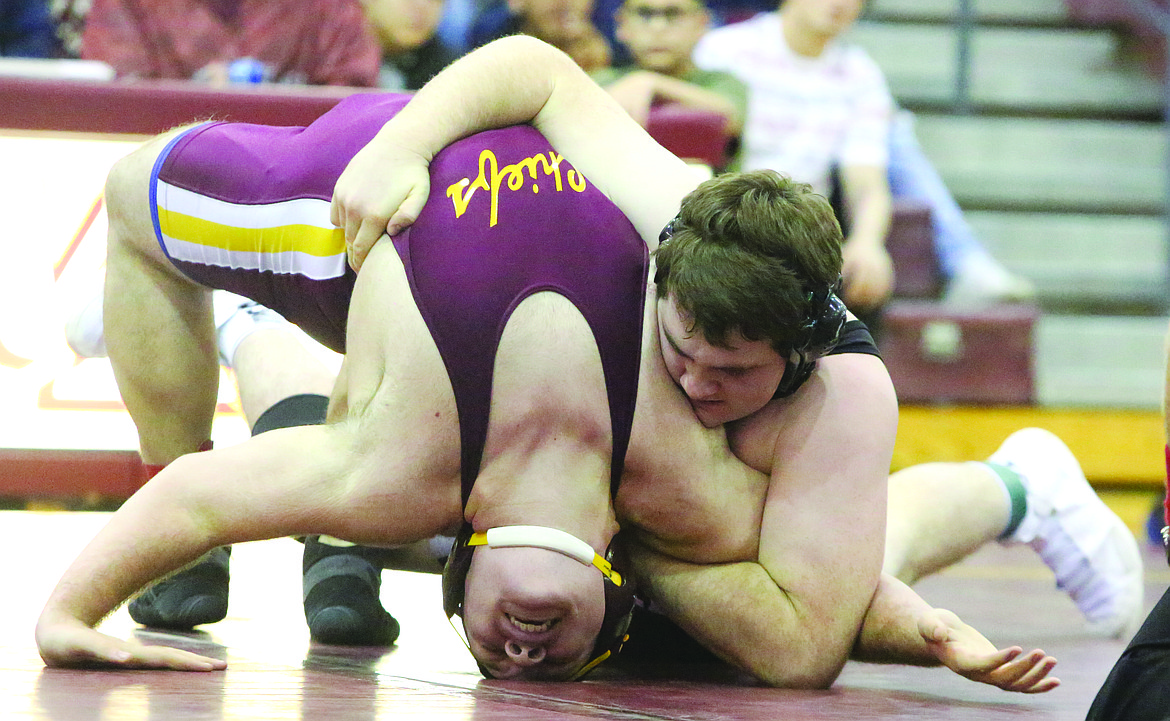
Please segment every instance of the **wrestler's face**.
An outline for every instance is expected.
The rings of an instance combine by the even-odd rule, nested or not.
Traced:
[[[537,548],[501,548],[481,547],[476,549],[466,580],[463,613],[464,627],[472,654],[495,678],[534,680],[565,680],[570,678],[590,659],[605,613],[603,578],[596,569],[554,551]]]
[[[657,301],[657,310],[661,351],[669,374],[686,395],[696,416],[705,427],[712,427],[741,419],[763,408],[770,400],[778,387],[786,366],[786,360],[765,341],[750,341],[737,334],[729,338],[728,348],[711,345],[692,325],[688,316],[680,314],[671,296]]]

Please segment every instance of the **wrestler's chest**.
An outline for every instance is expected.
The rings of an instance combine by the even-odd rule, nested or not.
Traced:
[[[615,510],[623,527],[636,529],[646,543],[665,553],[694,562],[725,562],[754,559],[757,550],[763,507],[768,485],[767,477],[747,467],[728,454],[695,446],[685,449],[664,444],[656,461],[625,475],[615,502]]]

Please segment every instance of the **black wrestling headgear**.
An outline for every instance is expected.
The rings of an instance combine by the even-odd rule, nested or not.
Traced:
[[[816,365],[816,361],[835,347],[846,319],[847,308],[838,295],[842,282],[840,276],[834,285],[806,291],[805,296],[806,301],[804,318],[796,330],[793,346],[789,352],[785,372],[774,395],[775,399],[791,395],[810,377]],[[660,245],[668,243],[680,218],[676,215],[662,230],[659,237]]]
[[[614,567],[628,567],[617,536],[612,539],[604,557],[599,555],[585,542],[566,532],[542,526],[502,526],[478,534],[466,522],[458,534],[450,552],[442,577],[443,608],[447,617],[462,616],[466,582],[475,547],[481,545],[496,547],[534,547],[555,551],[597,568],[603,575],[605,606],[603,622],[589,661],[574,674],[573,680],[581,678],[619,650],[628,637],[627,633],[634,607],[634,585],[630,576]],[[489,678],[489,673],[481,663],[480,670]]]
[[[806,293],[807,302],[805,319],[798,329],[797,337],[789,354],[787,368],[773,397],[783,397],[792,394],[810,377],[816,365],[816,360],[823,356],[836,346],[846,319],[847,308],[836,292],[842,283],[840,278],[834,286]]]

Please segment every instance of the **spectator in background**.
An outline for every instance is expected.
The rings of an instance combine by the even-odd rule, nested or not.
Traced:
[[[750,20],[710,31],[699,42],[694,55],[697,66],[735,73],[749,86],[750,99],[741,155],[743,169],[770,168],[787,173],[829,196],[834,167],[839,172],[848,231],[843,248],[844,300],[853,311],[872,311],[885,302],[893,288],[893,266],[884,244],[891,216],[891,195],[887,177],[887,145],[893,102],[880,69],[861,49],[835,41],[858,17],[864,0],[786,0],[778,13],[761,14]]]
[[[0,57],[50,58],[59,56],[59,47],[55,33],[55,28],[46,0],[5,0],[0,6]]]
[[[77,58],[81,57],[82,37],[86,17],[92,4],[92,0],[50,0],[50,11],[55,27],[56,36],[60,45],[62,56],[68,58]]]
[[[701,0],[626,0],[616,14],[616,36],[629,52],[634,63],[620,68],[607,68],[593,73],[593,77],[644,127],[651,106],[658,103],[675,103],[686,107],[718,113],[725,118],[727,135],[738,142],[747,108],[747,87],[731,73],[697,69],[691,57],[692,51],[707,29],[710,17]]]
[[[416,90],[457,57],[457,53],[445,44],[437,34],[438,25],[443,16],[444,0],[361,0],[366,17],[382,48],[382,62],[378,86],[390,90]]]
[[[321,85],[376,86],[381,53],[355,0],[94,0],[84,31],[82,57],[110,63],[120,77],[194,79],[217,83],[228,82],[235,61],[249,62],[248,80]]]
[[[498,0],[485,7],[472,26],[470,40],[471,47],[478,47],[506,35],[523,34],[538,38],[565,52],[585,71],[590,72],[610,66],[612,58],[612,49],[608,41],[593,22],[594,0]]]
[[[918,200],[930,208],[934,237],[934,247],[942,276],[946,279],[944,300],[956,306],[975,306],[991,302],[1031,300],[1035,295],[1035,288],[1031,281],[1009,272],[986,250],[965,218],[961,209],[919,144],[914,132],[914,117],[907,111],[895,112],[890,131],[889,180],[894,198]]]
[[[848,234],[845,247],[845,300],[856,311],[871,311],[880,307],[893,289],[893,266],[883,244],[890,223],[892,194],[923,200],[930,205],[935,226],[935,247],[948,283],[947,296],[960,303],[1029,299],[1035,292],[1029,281],[1011,275],[986,252],[965,222],[958,207],[913,138],[912,128],[901,116],[891,132],[895,107],[882,72],[864,50],[839,40],[859,16],[865,0],[786,0],[775,11],[709,32],[697,45],[694,56],[699,67],[733,72],[746,82],[751,94],[741,153],[742,169],[773,168],[810,183],[829,194],[834,171],[840,180]]]

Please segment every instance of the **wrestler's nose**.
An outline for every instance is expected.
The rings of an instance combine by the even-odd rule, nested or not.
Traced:
[[[694,399],[700,400],[710,397],[716,393],[718,386],[706,371],[692,364],[688,364],[680,380],[680,384],[687,396]]]
[[[505,651],[511,661],[521,666],[528,666],[540,663],[545,658],[545,648],[541,645],[534,645],[510,640],[505,645]]]

